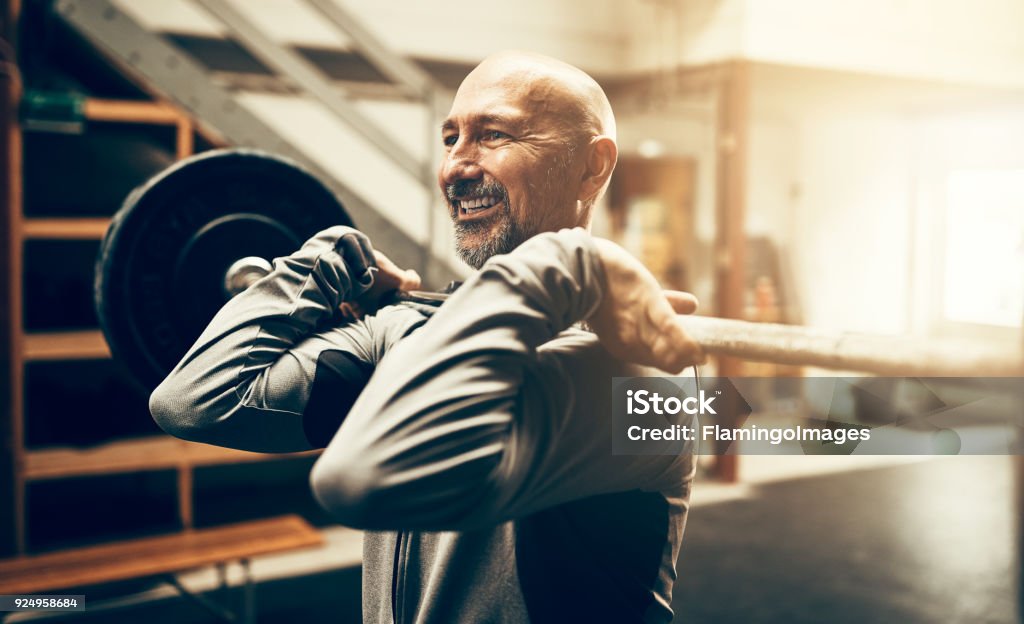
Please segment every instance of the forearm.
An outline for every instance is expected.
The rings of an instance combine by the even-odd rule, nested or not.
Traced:
[[[227,303],[172,372],[150,397],[150,408],[154,418],[163,429],[181,438],[257,451],[282,452],[310,449],[311,445],[303,431],[302,412],[309,395],[312,376],[308,363],[289,353],[321,327],[335,320],[339,304],[362,292],[365,286],[351,277],[336,248],[339,238],[352,230],[336,226],[317,235],[293,255],[275,260],[272,273]]]
[[[516,439],[515,419],[521,411],[562,413],[570,408],[558,380],[538,378],[537,349],[571,324],[588,316],[599,304],[602,294],[601,266],[590,236],[580,229],[535,237],[512,253],[492,259],[445,303],[424,329],[396,346],[384,361],[315,468],[312,482],[320,501],[347,523],[372,528],[457,528],[489,523],[504,513],[515,488],[509,481],[508,449],[528,441]]]

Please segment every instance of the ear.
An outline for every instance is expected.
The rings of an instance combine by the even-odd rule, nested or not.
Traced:
[[[578,195],[577,200],[586,202],[597,197],[605,188],[617,162],[617,146],[614,140],[607,136],[602,135],[592,138],[588,146],[588,154]]]

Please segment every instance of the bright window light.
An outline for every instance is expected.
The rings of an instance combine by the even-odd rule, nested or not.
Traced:
[[[953,172],[948,179],[947,201],[946,252],[943,308],[945,320],[996,326],[1019,327],[1024,317],[1024,169],[1018,170],[968,170]]]

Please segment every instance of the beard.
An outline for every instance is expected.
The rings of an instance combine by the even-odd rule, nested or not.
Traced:
[[[507,192],[502,185],[495,183],[471,182],[448,185],[445,190],[451,206],[457,197],[463,199],[488,196],[500,196],[502,209],[485,220],[464,222],[458,219],[458,209],[454,208],[451,213],[454,227],[456,251],[461,259],[474,269],[479,269],[492,256],[509,253],[532,236],[531,232],[514,218],[510,205]]]

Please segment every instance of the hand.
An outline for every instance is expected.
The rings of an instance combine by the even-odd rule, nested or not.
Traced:
[[[376,271],[374,271],[374,282],[368,291],[359,297],[359,302],[368,299],[375,302],[380,300],[384,295],[397,290],[415,290],[421,287],[421,279],[417,272],[411,269],[405,270],[401,269],[386,256],[375,248],[373,252],[376,263]]]
[[[421,286],[420,276],[413,270],[403,270],[382,253],[373,248],[368,238],[359,232],[353,232],[343,236],[338,242],[337,247],[343,258],[353,280],[363,285],[365,289],[354,299],[343,303],[338,307],[342,317],[349,321],[359,319],[366,314],[375,312],[386,295],[396,290],[415,290]]]
[[[600,306],[587,321],[609,353],[623,360],[660,369],[675,374],[692,365],[702,363],[705,356],[699,345],[688,335],[677,317],[678,314],[692,314],[697,308],[697,299],[691,294],[679,291],[662,290],[653,275],[635,258],[619,246],[609,241],[595,238],[605,275],[604,296]]]

